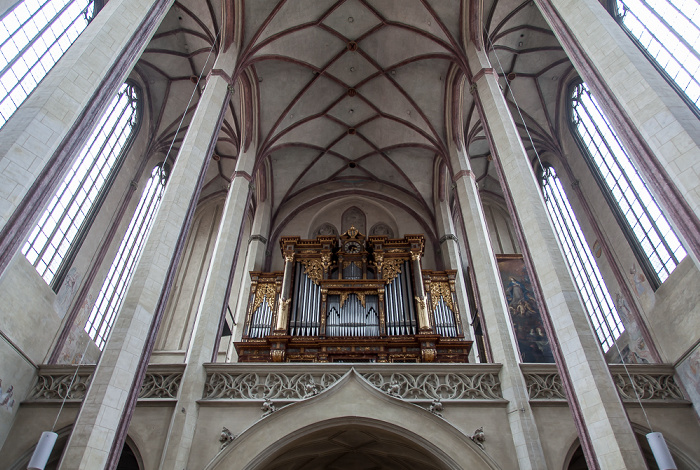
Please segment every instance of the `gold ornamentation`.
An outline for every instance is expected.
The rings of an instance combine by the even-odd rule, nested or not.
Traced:
[[[437,308],[438,303],[440,302],[440,298],[444,299],[444,301],[448,308],[454,313],[455,311],[452,294],[449,283],[447,282],[430,282],[430,294],[434,309]]]
[[[420,261],[421,255],[421,253],[419,252],[411,252],[411,260],[414,261]]]
[[[283,350],[275,349],[270,351],[272,362],[283,362],[285,351]]]
[[[285,252],[283,254],[285,262],[293,262],[294,260],[295,253],[293,252]]]
[[[325,270],[326,270],[330,267],[331,263],[331,254],[329,253],[322,253],[321,259],[321,263],[324,269]]]
[[[274,300],[276,293],[275,283],[264,283],[262,284],[258,284],[256,290],[255,297],[252,309],[253,313],[257,311],[264,300],[272,310],[273,306]]]
[[[340,301],[339,305],[341,309],[343,307],[349,296],[349,295],[354,294],[358,297],[363,308],[366,308],[365,300],[366,292],[359,292],[337,291],[328,291],[328,295],[340,295]],[[369,295],[373,295],[372,293]]]
[[[300,261],[304,267],[304,272],[314,283],[318,285],[319,281],[323,279],[323,274],[324,270],[322,260],[314,258],[315,259],[301,259]]]
[[[396,277],[401,273],[401,268],[405,260],[400,258],[389,258],[384,263],[382,274],[384,279],[389,283]]]
[[[436,349],[432,348],[424,348],[426,349],[421,349],[422,361],[423,362],[434,362],[437,356],[437,352]]]
[[[353,264],[360,269],[362,269],[362,264],[360,261],[354,260],[356,261],[344,261],[343,264],[343,269],[345,269],[351,264]]]

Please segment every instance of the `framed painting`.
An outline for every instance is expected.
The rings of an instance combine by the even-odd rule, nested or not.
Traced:
[[[553,363],[554,361],[550,343],[543,324],[542,315],[537,304],[531,282],[522,255],[496,255],[497,261],[514,333],[517,340],[522,361],[526,363]]]

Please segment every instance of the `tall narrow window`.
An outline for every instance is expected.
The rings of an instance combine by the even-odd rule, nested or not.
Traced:
[[[614,304],[591,252],[559,179],[553,167],[546,167],[542,177],[542,186],[547,209],[554,224],[559,239],[574,277],[578,289],[599,340],[606,353],[624,330]]]
[[[2,20],[0,30],[0,128],[4,124],[87,26],[95,13],[93,0],[24,0],[16,5]]]
[[[700,29],[697,24],[700,19],[700,5],[694,0],[616,0],[616,18],[621,25],[636,41],[646,54],[694,106],[696,112],[700,111],[700,83],[697,78],[700,73]]]
[[[99,206],[117,170],[120,166],[129,144],[136,133],[140,118],[138,107],[139,93],[134,85],[125,82],[102,117],[54,196],[31,233],[22,251],[46,282],[54,287],[54,279],[74,243],[83,236],[95,211]]]
[[[100,349],[104,347],[115,319],[116,313],[119,311],[136,266],[157,211],[165,185],[166,174],[160,164],[154,168],[142,194],[141,198],[107,276],[97,297],[96,302],[85,326],[85,330]]]
[[[626,225],[625,233],[634,249],[638,252],[640,262],[653,285],[657,286],[665,280],[686,255],[685,251],[625,150],[596,101],[583,82],[574,87],[571,97],[573,127],[582,144],[582,151],[619,219]]]

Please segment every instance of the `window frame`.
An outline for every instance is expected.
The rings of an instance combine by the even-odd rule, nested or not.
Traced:
[[[598,186],[629,245],[646,278],[655,292],[663,283],[634,233],[633,229],[618,202],[615,198],[604,177],[594,160],[594,158],[579,132],[574,123],[573,95],[574,89],[585,82],[578,76],[566,86],[566,118],[569,131]],[[661,208],[654,194],[646,186],[664,218],[668,219]],[[628,157],[645,185],[647,185],[640,173],[628,152]],[[684,258],[681,258],[676,266],[682,262]],[[669,271],[669,276],[675,268]],[[675,235],[675,230],[670,226]],[[659,231],[658,235],[662,237]]]
[[[645,57],[681,99],[696,117],[700,120],[700,103],[696,104],[675,81],[661,66],[656,59],[642,44],[639,40],[622,22],[622,16],[618,14],[617,4],[617,0],[606,0],[606,9],[615,21]]]
[[[144,108],[144,97],[143,90],[137,82],[131,79],[126,79],[124,84],[133,88],[137,96],[135,117],[136,121],[114,164],[86,215],[67,251],[60,263],[49,286],[55,292],[59,291],[79,251],[93,224],[96,217],[110,192],[114,182],[119,174],[122,167],[130,152],[134,142],[140,134],[143,120]],[[108,110],[106,109],[97,120],[97,124]],[[33,224],[32,231],[33,231],[37,224]],[[84,147],[80,148],[81,153]],[[72,166],[77,162],[73,161]]]
[[[537,169],[537,178],[549,218],[555,219],[550,212],[548,194],[544,187],[551,185],[547,179],[547,172],[552,171],[561,188],[556,192],[562,192],[566,200],[564,201],[570,210],[566,215],[560,204],[555,195],[553,205],[557,207],[559,213],[556,220],[551,220],[558,241],[561,246],[575,285],[583,306],[589,318],[593,330],[605,355],[606,355],[628,328],[623,323],[602,272],[599,267],[587,238],[565,188],[565,181],[560,177],[554,165],[544,162],[542,167]],[[584,257],[578,254],[580,266],[572,266],[566,251],[574,251],[568,242],[561,240],[557,225],[563,225],[562,229],[571,235],[572,229],[578,239],[578,243],[588,250],[585,257],[597,272],[590,273],[586,268]],[[577,279],[581,270],[581,277],[585,276],[588,289],[594,295],[584,294]],[[570,217],[579,227],[568,226],[565,215]],[[604,292],[598,293],[591,278],[595,278],[598,288]],[[598,308],[589,309],[588,304],[593,304],[594,299]],[[600,330],[605,338],[600,337],[596,323],[600,326]],[[606,307],[600,301],[601,296],[607,305]],[[614,324],[610,324],[611,318]],[[573,242],[574,248],[577,243]]]
[[[85,14],[85,26],[62,52],[59,57],[45,71],[44,75],[37,79],[32,72],[47,54],[51,56],[51,49],[56,46],[63,50],[64,45],[60,45],[60,41],[71,28],[79,16],[63,29],[58,37],[54,36],[53,41],[47,33],[52,32],[51,28],[58,20],[72,5],[76,0],[71,1],[62,7],[61,11],[54,16],[46,23],[42,25],[32,25],[38,28],[32,40],[23,46],[18,54],[8,59],[2,70],[8,73],[12,73],[12,77],[17,78],[12,71],[15,64],[23,59],[26,53],[30,52],[34,53],[34,45],[38,43],[46,46],[46,42],[51,42],[28,68],[10,91],[0,97],[0,105],[9,99],[14,107],[15,102],[11,95],[18,86],[25,92],[23,82],[25,77],[30,73],[36,83],[26,94],[6,117],[0,118],[0,129],[4,126],[33,93],[70,48],[80,37],[104,6],[104,0],[89,0],[82,12],[92,10],[89,17]],[[23,27],[42,11],[51,0],[44,0],[38,9],[30,12],[31,16],[24,21],[17,30],[8,36],[2,44],[4,45],[6,41],[14,41],[13,37],[20,31],[24,31],[25,37],[28,37]],[[14,12],[19,7],[27,0],[17,0],[4,11],[0,13],[0,19],[4,22],[6,18]],[[44,64],[39,65],[44,70]]]
[[[128,292],[128,287],[132,280],[157,215],[170,172],[170,166],[161,161],[151,169],[150,176],[145,181],[137,204],[130,218],[125,232],[120,242],[107,274],[100,287],[94,304],[83,327],[85,332],[101,351],[104,348]],[[101,301],[103,290],[111,284],[113,285],[110,299],[104,308]],[[116,263],[122,263],[122,267],[118,273],[118,277],[115,282],[111,276]],[[136,223],[134,219],[138,214],[149,215],[150,207],[154,207],[149,218],[142,217]],[[158,168],[160,168],[159,181],[155,181],[150,188],[149,183],[154,177]],[[127,266],[130,256],[136,249],[136,255],[131,266]],[[122,245],[130,238],[131,246],[123,249]],[[113,309],[109,309],[111,305],[117,295],[117,306]],[[151,195],[147,201],[144,199],[149,189],[152,191]],[[121,278],[126,276],[127,280],[122,283]],[[152,189],[156,185],[160,185],[160,189]],[[93,339],[91,332],[93,328],[95,336]],[[141,239],[137,240],[137,235],[142,235]],[[105,318],[108,322],[105,330]],[[101,307],[104,311],[98,312]],[[118,288],[121,283],[123,288]],[[146,210],[142,208],[147,205]]]

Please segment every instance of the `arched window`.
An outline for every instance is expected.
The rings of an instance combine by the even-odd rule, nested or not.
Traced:
[[[108,337],[115,319],[116,314],[121,306],[138,260],[142,251],[160,202],[165,185],[166,173],[160,164],[154,168],[142,194],[141,198],[106,278],[98,295],[88,320],[85,326],[85,330],[101,350]]]
[[[139,101],[139,91],[134,84],[125,83],[114,98],[93,131],[88,141],[82,148],[78,157],[30,235],[22,251],[46,282],[56,289],[61,280],[65,265],[64,260],[71,258],[71,248],[79,245],[95,213],[99,207],[108,189],[127,152],[129,145],[136,133],[140,122]]]
[[[614,304],[578,222],[554,168],[548,166],[543,172],[541,180],[545,202],[559,239],[574,277],[578,289],[599,340],[605,352],[609,349],[624,330]]]
[[[700,6],[696,1],[642,0],[615,0],[614,14],[619,23],[637,43],[645,54],[692,105],[696,113],[700,113],[700,83],[697,78],[700,73],[700,29],[697,24],[700,19]]]
[[[664,215],[629,158],[628,154],[585,84],[581,83],[573,87],[571,95],[571,117],[574,129],[574,134],[581,145],[582,152],[618,219],[622,223],[624,232],[636,253],[637,257],[652,285],[656,287],[665,280],[686,255],[685,251]]]
[[[2,18],[0,31],[0,128],[4,124],[87,26],[96,12],[93,0],[23,0]]]

